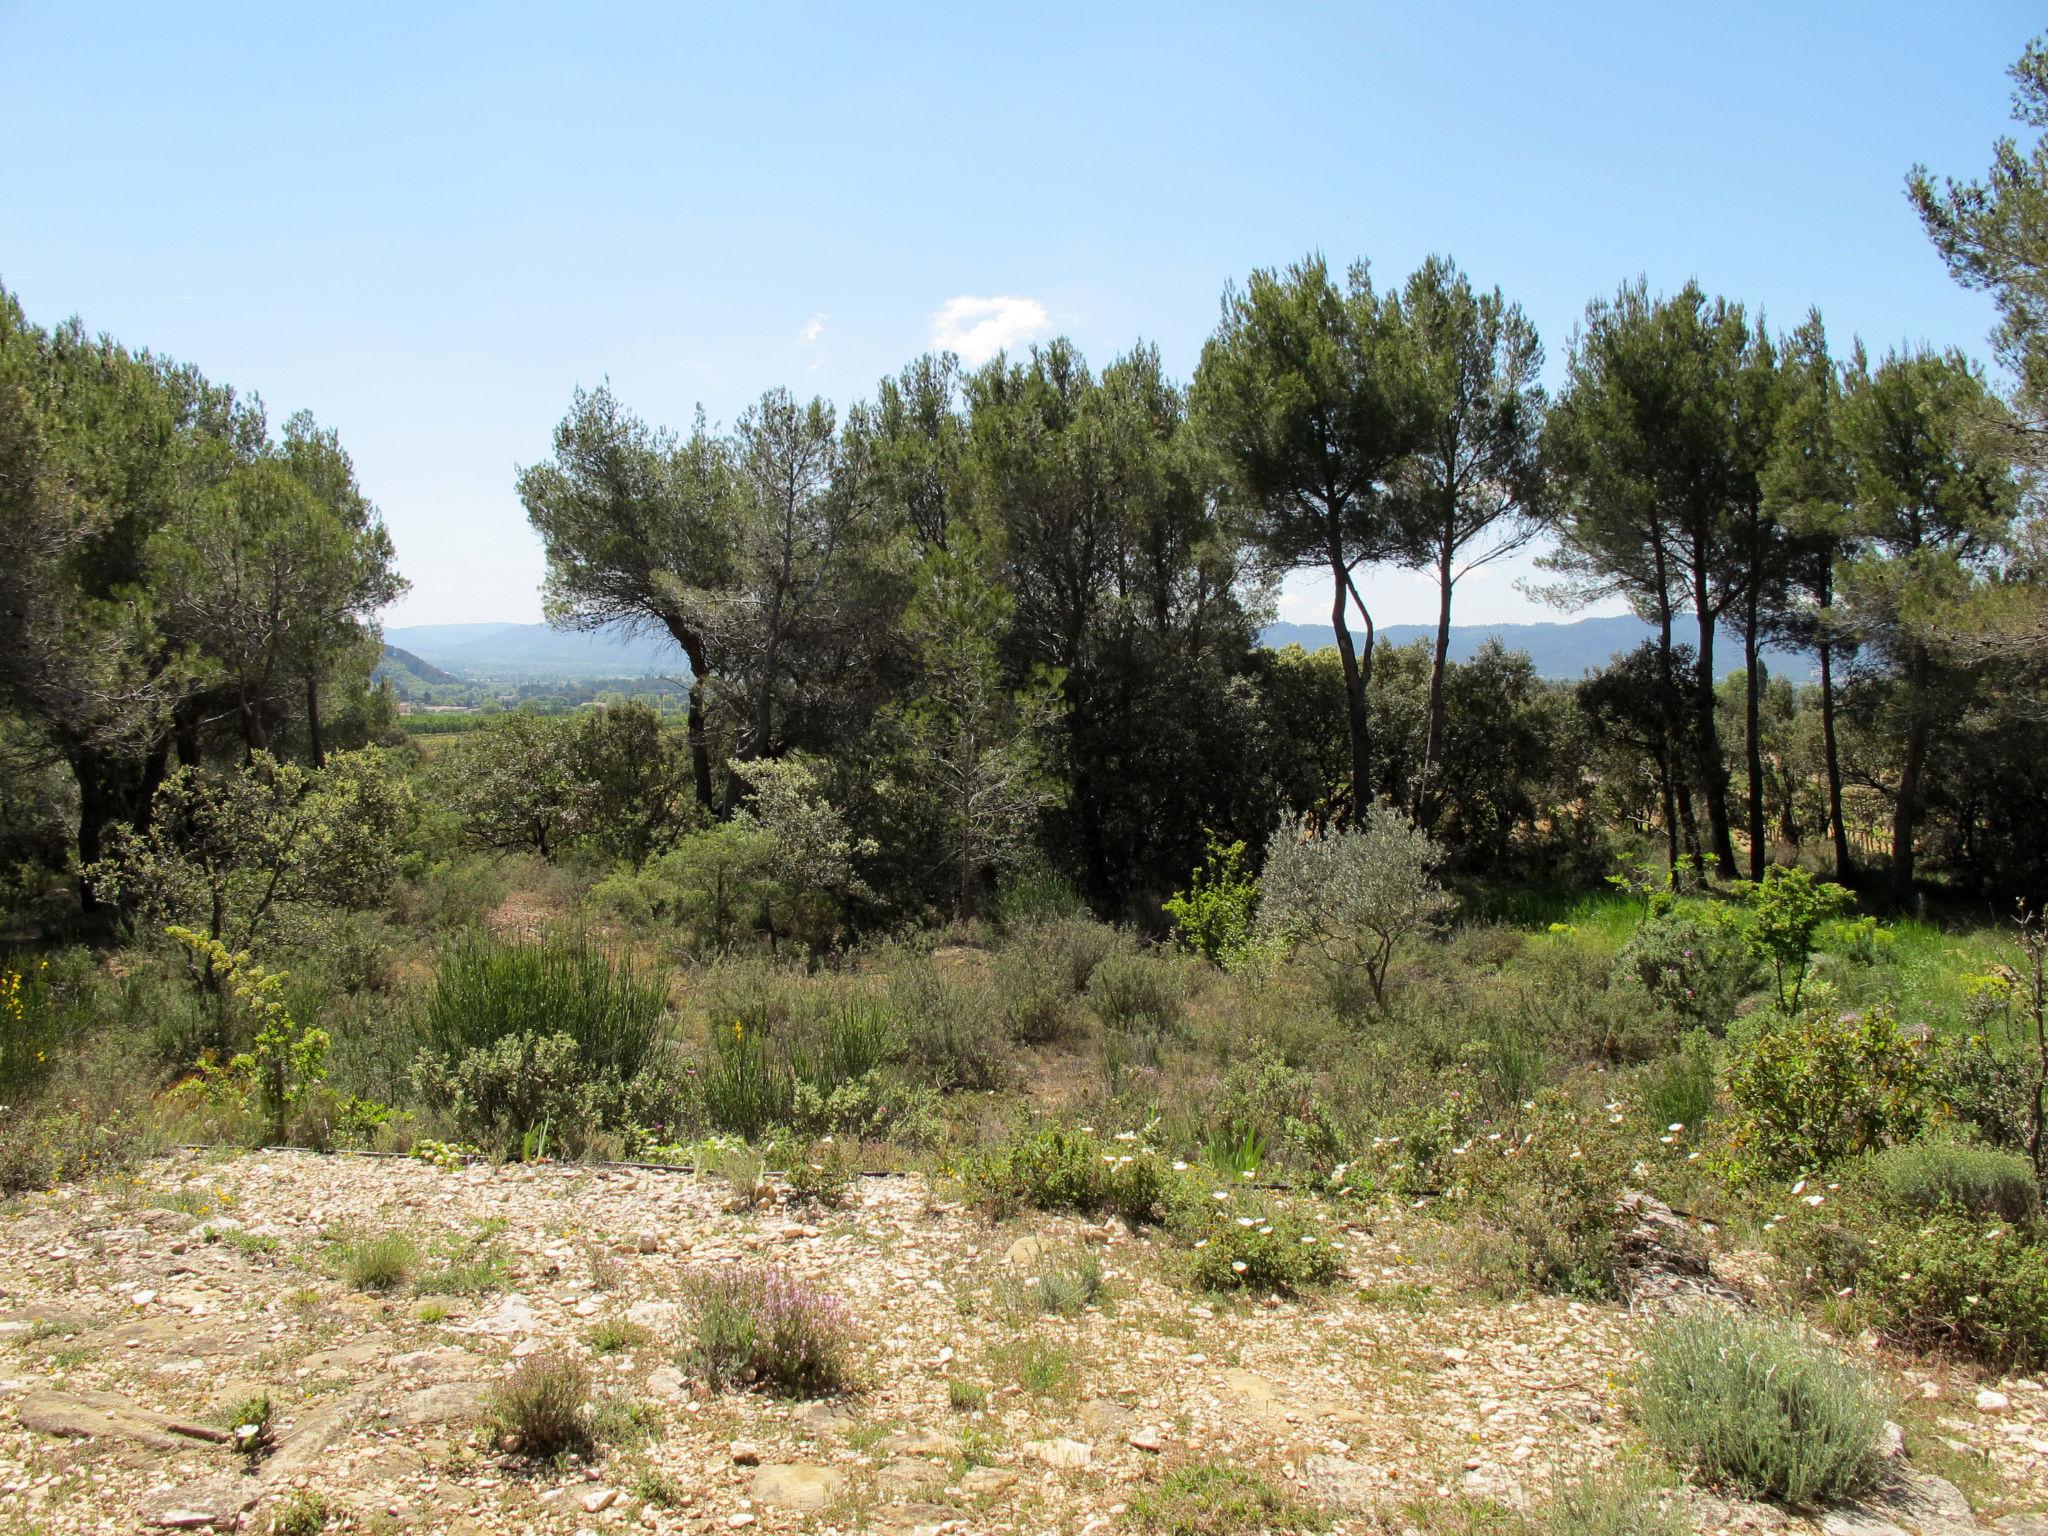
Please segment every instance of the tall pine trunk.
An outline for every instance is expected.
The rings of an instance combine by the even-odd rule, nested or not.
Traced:
[[[1444,722],[1443,689],[1451,627],[1453,592],[1452,560],[1454,528],[1447,524],[1442,533],[1438,570],[1440,601],[1429,688],[1424,754],[1420,780],[1415,800],[1415,820],[1427,830],[1436,823],[1438,799],[1433,789],[1434,770],[1441,751]]]
[[[321,726],[319,689],[317,676],[309,673],[305,681],[309,749],[312,765],[316,769],[324,768],[325,762]]]
[[[1842,774],[1837,740],[1831,642],[1823,636],[1819,645],[1822,732],[1829,821],[1833,844],[1836,880],[1846,883],[1854,876],[1842,807]]]
[[[1339,549],[1332,545],[1330,556],[1335,592],[1333,607],[1333,629],[1343,671],[1350,753],[1350,819],[1354,825],[1360,822],[1371,803],[1372,784],[1367,686],[1368,672],[1362,668],[1347,622],[1350,579]],[[1370,618],[1367,614],[1368,631],[1366,668],[1370,667]]]
[[[1761,882],[1765,869],[1766,835],[1760,713],[1761,671],[1759,656],[1759,593],[1754,582],[1745,606],[1744,646],[1745,672],[1745,752],[1747,775],[1747,833],[1749,841],[1749,879]]]
[[[1705,801],[1712,850],[1721,871],[1728,872],[1735,867],[1727,805],[1727,769],[1722,757],[1715,707],[1714,664],[1715,618],[1710,608],[1704,575],[1694,581],[1694,603],[1699,635],[1695,689],[1696,776]]]

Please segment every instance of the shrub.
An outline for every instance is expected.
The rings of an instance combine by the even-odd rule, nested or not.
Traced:
[[[2048,1359],[2048,1250],[2011,1224],[1973,1219],[1953,1204],[1929,1214],[1883,1216],[1852,1205],[1824,1219],[1818,1211],[1781,1228],[1780,1241],[1786,1262],[1808,1291],[1843,1311],[1852,1326],[1868,1326],[1907,1347],[1960,1353],[2000,1367],[2031,1370]]]
[[[328,1527],[332,1512],[324,1496],[313,1490],[296,1490],[283,1499],[270,1514],[267,1527],[268,1536],[317,1536]]]
[[[1290,1295],[1328,1283],[1339,1272],[1340,1258],[1327,1233],[1301,1218],[1293,1209],[1241,1188],[1212,1191],[1191,1183],[1176,1201],[1172,1220],[1175,1234],[1189,1245],[1188,1280],[1199,1289],[1218,1291],[1243,1290]]]
[[[665,1035],[668,1001],[661,977],[639,975],[627,955],[612,956],[585,943],[509,942],[471,936],[444,956],[421,1021],[423,1043],[434,1053],[450,1060],[507,1038],[529,1033],[571,1036],[587,1070],[630,1081],[651,1063]]]
[[[999,1217],[1026,1206],[1044,1210],[1070,1210],[1088,1214],[1108,1211],[1135,1223],[1156,1219],[1168,1192],[1169,1172],[1154,1150],[1133,1145],[1131,1151],[1109,1150],[1090,1132],[1044,1129],[1034,1133],[1019,1133],[1004,1147],[968,1158],[961,1168],[963,1180]]]
[[[1164,1536],[1256,1536],[1260,1533],[1321,1530],[1326,1523],[1320,1513],[1248,1467],[1196,1462],[1171,1469],[1156,1484],[1131,1500],[1130,1517],[1140,1529]]]
[[[979,1412],[987,1406],[988,1394],[986,1387],[980,1383],[962,1377],[951,1377],[948,1382],[948,1397],[949,1407],[958,1412]]]
[[[445,954],[420,1022],[424,1049],[412,1072],[415,1090],[430,1103],[452,1113],[468,1135],[492,1142],[501,1153],[532,1144],[544,1126],[554,1143],[581,1137],[637,1117],[633,1094],[646,1089],[666,1029],[667,995],[660,978],[639,976],[624,956],[614,958],[585,944],[515,943],[472,937]]]
[[[1253,942],[1253,919],[1259,896],[1259,883],[1244,867],[1246,845],[1240,840],[1226,844],[1212,836],[1202,865],[1191,872],[1189,888],[1161,904],[1182,947],[1200,954],[1213,963],[1226,966],[1245,954]]]
[[[1073,1352],[1065,1346],[1047,1339],[1033,1336],[1006,1346],[997,1352],[999,1360],[1011,1370],[1019,1387],[1037,1397],[1068,1397],[1075,1387]]]
[[[1180,1023],[1185,989],[1181,967],[1157,954],[1136,953],[1107,955],[1093,971],[1088,987],[1088,1000],[1106,1029],[1162,1037],[1173,1034]]]
[[[1737,887],[1747,907],[1749,941],[1773,963],[1779,1008],[1796,1012],[1817,934],[1825,925],[1843,916],[1853,905],[1853,895],[1841,885],[1817,881],[1804,869],[1772,866],[1760,883],[1741,882]]]
[[[1395,952],[1403,941],[1435,929],[1455,906],[1455,898],[1442,890],[1435,875],[1445,856],[1428,835],[1386,801],[1373,804],[1362,828],[1304,835],[1297,828],[1283,827],[1274,834],[1265,854],[1260,931],[1287,944],[1312,946],[1343,977],[1362,970],[1379,1010],[1386,1008],[1385,983]]]
[[[1696,1468],[1706,1479],[1752,1496],[1776,1498],[1795,1506],[1808,1507],[1853,1496],[1873,1484],[1881,1465],[1878,1443],[1887,1407],[1868,1377],[1796,1327],[1726,1310],[1688,1312],[1661,1325],[1645,1340],[1645,1359],[1634,1382],[1636,1411],[1650,1439],[1678,1463]]]
[[[967,985],[942,977],[929,960],[921,957],[905,965],[892,979],[888,1004],[899,1019],[905,1071],[940,1091],[961,1090],[981,1091],[1002,1087],[1007,1074],[1003,1024],[986,985]]]
[[[1004,1014],[1007,1034],[1012,1041],[1024,1045],[1048,1045],[1064,1040],[1073,1033],[1076,1025],[1075,994],[1071,971],[1063,957],[1020,939],[1004,949],[996,958],[994,987]]]
[[[1681,1036],[1678,1049],[1643,1070],[1639,1102],[1652,1123],[1661,1126],[1679,1124],[1691,1130],[1706,1121],[1714,1111],[1720,1066],[1720,1047],[1710,1032],[1695,1028]]]
[[[1870,1158],[1866,1174],[1873,1191],[1888,1206],[1901,1211],[1928,1215],[1948,1206],[1971,1215],[2017,1223],[2028,1222],[2040,1212],[2040,1198],[2033,1167],[2027,1158],[2015,1153],[1985,1146],[1941,1141],[1919,1141],[1881,1151]]]
[[[20,1104],[47,1073],[58,1050],[61,1033],[59,1011],[53,1000],[47,959],[27,968],[0,967],[0,1104]]]
[[[1760,980],[1756,955],[1740,927],[1719,909],[1690,907],[1656,914],[1642,922],[1616,958],[1615,973],[1675,1014],[1685,1025],[1720,1031],[1735,1017],[1739,1005]]]
[[[1522,1136],[1504,1135],[1497,1142],[1473,1136],[1463,1155],[1452,1160],[1463,1190],[1497,1239],[1484,1256],[1504,1281],[1540,1290],[1583,1297],[1607,1297],[1616,1290],[1621,1260],[1617,1203],[1635,1159],[1633,1145],[1597,1116],[1577,1113],[1569,1104],[1544,1102]]]
[[[773,1125],[789,1122],[796,1085],[758,1021],[751,1029],[747,1021],[736,1017],[729,1025],[715,1025],[711,1032],[711,1053],[699,1075],[706,1114],[713,1128],[749,1139],[757,1138]]]
[[[419,1254],[416,1242],[405,1233],[389,1233],[344,1243],[339,1255],[343,1277],[352,1289],[367,1291],[392,1291],[408,1283],[418,1269]]]
[[[1558,1476],[1536,1527],[1545,1536],[1686,1536],[1691,1529],[1690,1515],[1683,1496],[1659,1488],[1654,1479],[1639,1464],[1627,1463],[1602,1469],[1584,1468],[1573,1474]]]
[[[734,1268],[695,1281],[696,1315],[694,1337],[681,1363],[716,1390],[757,1386],[795,1396],[815,1396],[839,1390],[848,1384],[853,1333],[851,1315],[841,1302],[778,1270]]]
[[[561,1352],[538,1353],[518,1363],[489,1396],[488,1413],[500,1445],[538,1459],[573,1453],[587,1455],[594,1448],[593,1415],[589,1402],[591,1379],[587,1367],[574,1356]]]
[[[1927,1077],[1927,1050],[1902,1036],[1889,1009],[1877,1008],[1836,1017],[1813,1013],[1767,1022],[1733,1058],[1729,1084],[1731,1098],[1742,1119],[1736,1134],[1742,1152],[1777,1170],[1813,1169],[1911,1137],[1919,1130],[1924,1114],[1921,1092]]]
[[[531,1151],[539,1156],[547,1138],[559,1145],[569,1131],[583,1131],[605,1121],[607,1098],[617,1098],[613,1080],[590,1081],[575,1039],[567,1034],[524,1031],[469,1050],[453,1060],[422,1054],[413,1067],[414,1090],[428,1103],[453,1115],[462,1133],[503,1153]]]

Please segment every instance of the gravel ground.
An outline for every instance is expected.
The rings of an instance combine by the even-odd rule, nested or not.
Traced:
[[[181,1155],[148,1165],[132,1180],[18,1200],[0,1212],[0,1532],[113,1532],[213,1525],[260,1530],[308,1494],[356,1529],[481,1533],[649,1531],[1082,1532],[1128,1528],[1128,1503],[1171,1467],[1193,1460],[1255,1466],[1327,1510],[1337,1533],[1410,1528],[1414,1509],[1474,1496],[1523,1506],[1545,1496],[1555,1469],[1606,1459],[1631,1441],[1619,1395],[1641,1322],[1622,1307],[1546,1299],[1491,1303],[1411,1254],[1426,1217],[1333,1228],[1348,1274],[1327,1296],[1207,1302],[1175,1284],[1169,1244],[1122,1227],[1035,1216],[995,1226],[916,1178],[863,1178],[840,1209],[777,1203],[734,1213],[723,1180],[641,1170],[540,1167],[441,1169],[422,1162],[270,1153]],[[817,1403],[700,1391],[674,1365],[692,1271],[768,1262],[844,1298],[860,1324],[858,1389]],[[1988,1383],[1921,1372],[1902,1381],[1915,1429],[1983,1472],[1971,1495],[2002,1512],[2048,1506],[2048,1394],[2031,1382]],[[648,1436],[586,1467],[538,1468],[494,1451],[483,1419],[492,1384],[520,1357],[557,1348],[579,1352],[608,1398],[640,1405]],[[1102,1303],[1070,1319],[1032,1314],[1014,1299],[1035,1255],[1095,1254],[1107,1279]],[[411,1233],[428,1256],[417,1284],[387,1293],[353,1291],[332,1263],[338,1239],[392,1231]],[[237,1403],[268,1393],[276,1448],[251,1468],[223,1429]],[[1690,1494],[1701,1530],[1815,1529],[1778,1512]],[[440,1265],[495,1250],[505,1259],[501,1284],[477,1294],[434,1295]],[[1974,1529],[1952,1503],[1942,1517],[1875,1513],[1854,1531]],[[644,1328],[637,1346],[600,1356],[589,1333],[611,1318]],[[954,1408],[954,1381],[985,1388],[984,1408]],[[1018,1381],[1027,1354],[1042,1368],[1031,1391]]]

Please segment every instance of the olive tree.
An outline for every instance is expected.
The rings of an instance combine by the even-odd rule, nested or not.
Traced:
[[[1444,852],[1401,811],[1383,798],[1372,805],[1361,827],[1313,832],[1285,827],[1275,833],[1266,850],[1259,923],[1263,935],[1291,947],[1309,947],[1339,971],[1363,970],[1378,1010],[1386,1011],[1386,977],[1397,949],[1405,940],[1436,929],[1456,903],[1436,879]]]

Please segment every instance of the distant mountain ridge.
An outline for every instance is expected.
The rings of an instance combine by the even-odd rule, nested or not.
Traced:
[[[1631,615],[1589,617],[1570,621],[1452,627],[1448,652],[1450,661],[1469,661],[1488,639],[1498,639],[1508,650],[1528,653],[1539,677],[1572,682],[1655,637],[1656,627]],[[1277,623],[1262,630],[1261,642],[1274,649],[1295,643],[1310,651],[1335,645],[1334,630],[1328,625]],[[1800,683],[1818,680],[1815,659],[1805,654],[1765,647],[1763,657],[1769,674]],[[1716,631],[1715,668],[1722,675],[1741,668],[1742,648],[1741,634],[1724,627]],[[1380,644],[1399,646],[1421,641],[1434,644],[1434,625],[1382,625],[1375,635]],[[1674,639],[1689,643],[1696,638],[1696,625],[1686,619],[1675,628]],[[1354,642],[1363,644],[1363,636],[1354,634]]]
[[[625,625],[609,625],[594,631],[559,630],[544,623],[478,623],[468,624],[389,627],[384,635],[387,646],[407,651],[465,680],[615,677],[687,675],[688,667],[681,651],[666,634],[632,634]]]
[[[687,661],[665,633],[632,634],[619,624],[588,632],[555,629],[544,623],[477,623],[389,627],[384,633],[388,648],[465,681],[571,679],[688,675]],[[1654,636],[1653,627],[1631,615],[1535,623],[1453,626],[1449,655],[1455,661],[1469,660],[1489,638],[1529,655],[1539,676],[1557,680],[1575,680]],[[1311,651],[1335,644],[1329,625],[1276,623],[1262,630],[1261,642],[1272,649],[1295,643]],[[1800,653],[1766,649],[1769,671],[1798,683],[1814,680],[1813,659]],[[1379,642],[1394,645],[1434,641],[1433,625],[1401,624],[1380,627]],[[1723,629],[1717,639],[1716,664],[1723,674],[1740,666],[1740,636]]]

